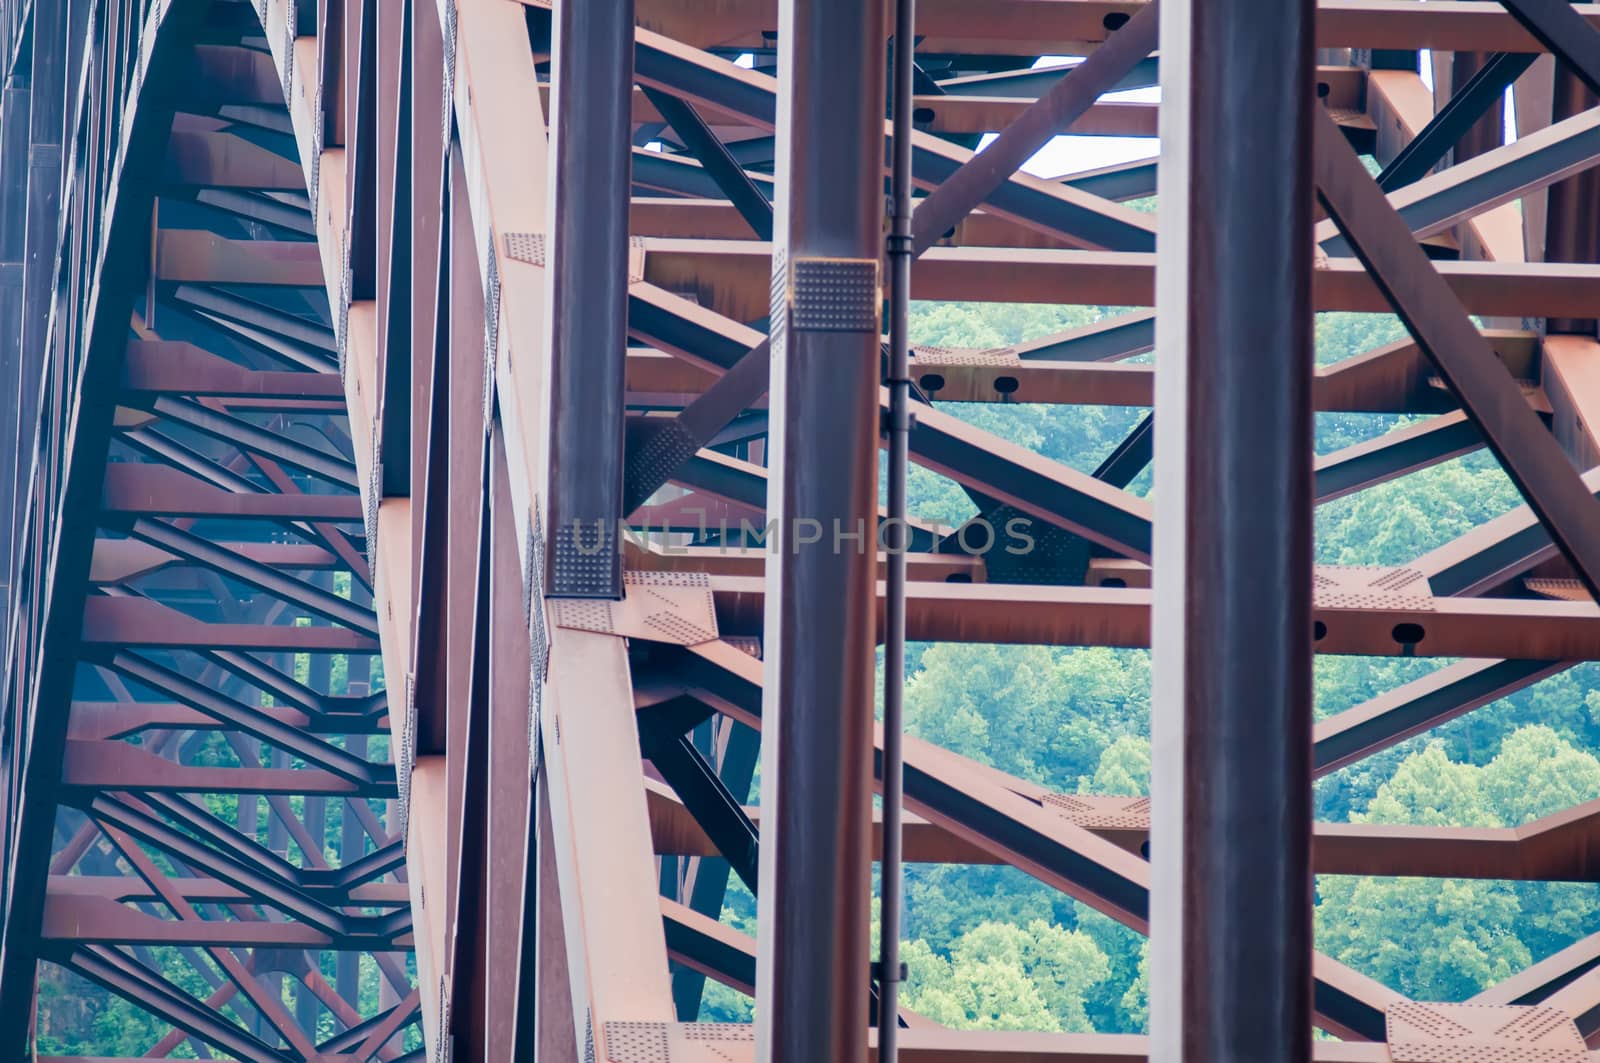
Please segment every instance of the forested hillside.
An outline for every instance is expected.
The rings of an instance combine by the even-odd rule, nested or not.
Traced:
[[[941,1023],[964,1027],[1113,1032],[1145,1029],[1145,940],[1014,869],[913,865],[907,875],[908,1006]],[[910,732],[1058,792],[1148,794],[1150,659],[1144,651],[942,644],[912,648],[906,707]],[[1600,795],[1600,693],[1593,693],[1600,671],[1587,664],[1324,778],[1316,788],[1319,820],[1478,826],[1514,825]],[[1416,999],[1460,1000],[1600,928],[1600,892],[1592,885],[1322,877],[1317,881],[1317,947]],[[1520,503],[1514,488],[1490,456],[1482,452],[1320,507],[1316,522],[1317,558],[1333,564],[1396,564],[1406,562]],[[1093,470],[1145,412],[1119,408],[943,404],[942,409],[1080,470]],[[944,303],[914,308],[915,341],[945,346],[1000,347],[1086,323],[1101,312],[1080,308]],[[1450,661],[1328,657],[1317,660],[1314,707],[1319,718],[1359,703]],[[1381,315],[1321,314],[1315,331],[1318,362],[1326,365],[1402,337],[1397,320]],[[920,516],[956,523],[975,512],[953,482],[913,469],[910,508]],[[1395,429],[1405,418],[1373,415],[1318,415],[1316,446],[1323,454]],[[709,986],[707,1017],[748,1018],[750,1003],[728,991]],[[754,902],[743,893],[731,897],[724,917],[754,933]],[[1132,489],[1150,490],[1148,471]]]

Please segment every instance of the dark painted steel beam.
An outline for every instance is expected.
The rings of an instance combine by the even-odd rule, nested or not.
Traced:
[[[1470,711],[1511,694],[1570,667],[1572,662],[1532,660],[1492,660],[1472,659],[1453,664],[1318,722],[1313,729],[1315,770],[1319,778]]]
[[[646,86],[643,91],[652,104],[683,141],[686,148],[698,160],[742,217],[758,240],[772,240],[772,207],[767,195],[734,159],[723,142],[718,138],[691,104],[661,91]]]
[[[37,639],[26,658],[13,652],[10,667],[30,677],[25,710],[18,712],[26,754],[14,776],[18,800],[6,808],[11,833],[0,900],[6,903],[0,937],[0,1030],[13,1039],[9,1051],[20,1052],[34,987],[38,928],[55,817],[54,798],[58,780],[75,667],[69,648],[76,643],[83,620],[84,586],[92,557],[94,527],[80,515],[94,510],[106,461],[113,421],[115,384],[140,267],[148,255],[148,213],[138,206],[150,201],[150,187],[138,179],[154,174],[171,121],[176,61],[196,30],[202,6],[197,0],[176,0],[145,13],[162,21],[150,54],[150,69],[130,100],[119,85],[88,83],[98,105],[124,116],[115,131],[121,153],[115,172],[129,190],[112,217],[101,219],[100,240],[83,246],[97,248],[100,283],[85,298],[77,324],[82,330],[68,349],[77,367],[74,403],[60,403],[70,421],[71,446],[60,456],[59,477],[40,496],[63,520],[49,557],[35,557],[36,577],[44,591]],[[85,157],[79,163],[86,168],[98,160]],[[104,160],[105,173],[114,170],[110,158]]]
[[[742,802],[730,792],[715,769],[695,747],[692,737],[660,722],[651,723],[652,718],[641,718],[641,737],[644,752],[711,838],[724,858],[753,895],[760,896],[757,886],[759,839],[756,828],[744,811]]]
[[[1538,56],[1524,53],[1496,53],[1488,58],[1465,83],[1456,87],[1450,99],[1385,168],[1376,179],[1384,192],[1391,192],[1414,182],[1427,174],[1493,106],[1500,104],[1508,87],[1531,65]]]
[[[1502,0],[1502,6],[1547,50],[1559,57],[1594,93],[1600,93],[1600,35],[1567,0]]]
[[[338,486],[353,488],[357,486],[355,468],[351,461],[265,430],[241,418],[209,409],[190,399],[166,397],[157,397],[152,404],[152,410],[168,421],[186,427],[224,443],[233,444],[320,477]]]
[[[1155,49],[1159,28],[1157,3],[1146,4],[1127,22],[1005,128],[993,142],[944,179],[917,207],[913,216],[913,238],[916,254],[931,246],[979,204],[991,198],[1036,153],[1093,106],[1103,93],[1110,91]]]
[[[767,731],[763,732],[764,798],[772,812],[760,852],[759,936],[766,952],[755,1020],[767,1063],[866,1060],[870,788],[876,550],[833,549],[830,541],[803,543],[799,522],[813,520],[873,539],[878,498],[882,185],[886,72],[883,3],[857,0],[796,0],[780,13],[788,65],[776,102],[789,137],[779,145],[778,169],[789,189],[775,226],[770,415],[774,441],[766,512],[778,522],[778,552],[766,574],[774,605],[765,633]]]
[[[1178,111],[1163,115],[1162,238],[1158,254],[1156,482],[1151,715],[1154,817],[1151,840],[1151,1055],[1175,1063],[1230,1059],[1310,1060],[1313,1013],[1310,832],[1311,822],[1312,507],[1312,375],[1311,111],[1333,126],[1313,100],[1314,2],[1294,0],[1264,8],[1239,0],[1169,0],[1162,5],[1163,104]]]
[[[1315,500],[1319,505],[1474,451],[1482,447],[1483,441],[1478,429],[1463,413],[1455,411],[1317,458],[1315,465]]]
[[[417,4],[411,0],[403,0],[399,11],[400,41],[393,166],[388,194],[393,216],[389,239],[389,255],[380,297],[385,326],[381,365],[382,399],[380,405],[379,455],[382,480],[379,486],[383,497],[409,497],[412,491],[411,435],[413,391],[412,319],[415,312],[413,232],[418,222],[411,217],[413,149],[411,131],[415,91],[412,56],[413,28]]]
[[[630,139],[634,55],[633,0],[614,0],[608,3],[568,4],[558,7],[553,75],[551,248],[548,269],[552,273],[548,521],[546,594],[558,598],[622,598],[621,546],[615,530],[621,518],[625,445],[625,346],[628,315],[628,218],[630,194]]]
[[[215,569],[231,578],[276,595],[286,602],[375,638],[378,633],[376,619],[369,610],[355,605],[347,599],[219,545],[160,521],[142,518],[134,521],[129,533],[134,537],[158,546],[178,556]]]
[[[986,205],[994,211],[1078,244],[1116,250],[1153,250],[1154,227],[1105,200],[1088,199],[1070,188],[1008,178],[986,198]],[[777,80],[768,75],[735,73],[653,33],[641,33],[637,59],[639,80],[746,120],[763,129],[775,129],[779,93]],[[972,155],[925,133],[916,136],[912,166],[917,184],[932,188],[951,177]]]

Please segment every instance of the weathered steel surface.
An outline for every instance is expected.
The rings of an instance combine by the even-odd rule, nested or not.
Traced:
[[[887,4],[811,0],[258,0],[0,1],[0,333],[0,368],[18,399],[0,419],[5,675],[0,692],[0,1054],[23,1056],[36,980],[69,971],[136,1002],[166,1024],[144,1058],[195,1048],[251,1060],[867,1059],[875,994],[866,943],[875,766],[871,660],[886,627],[876,471],[888,402],[881,323]],[[1123,307],[1091,325],[1006,346],[911,347],[909,460],[956,483],[999,534],[989,546],[911,515],[903,629],[911,640],[1155,647],[1157,810],[1144,800],[1059,794],[912,738],[903,747],[908,859],[1012,866],[1156,939],[1154,1037],[946,1031],[902,1007],[897,1052],[909,1060],[1423,1059],[1499,1049],[1521,1022],[1547,1054],[1600,1040],[1600,945],[1585,939],[1481,995],[1505,1021],[1415,1003],[1310,949],[1309,873],[1594,881],[1594,802],[1504,830],[1308,822],[1309,782],[1599,654],[1599,390],[1593,317],[1600,302],[1600,5],[1534,1],[1321,0],[1231,17],[1228,3],[1162,5],[1130,0],[921,0],[907,169],[918,187],[913,297]],[[1314,567],[1308,549],[1312,508],[1487,446],[1529,503],[1395,568]],[[1161,407],[1092,473],[1069,468],[938,407],[949,402]],[[1464,658],[1312,726],[1306,673],[1313,653]],[[1041,145],[1066,132],[1160,137],[1160,156],[1054,180],[1018,170]],[[1324,309],[1398,313],[1412,336],[1333,365],[1311,365],[1309,317]],[[1430,418],[1314,459],[1312,410]],[[695,1024],[706,978],[762,998],[761,1029]],[[759,895],[760,942],[717,922],[731,874]],[[1518,138],[1503,143],[1501,92],[1517,75]],[[1155,440],[1157,504],[1130,490]],[[1007,521],[1021,520],[1035,551],[1005,555]],[[1435,93],[1400,53],[1435,52]],[[1163,103],[1105,98],[1167,79]]]

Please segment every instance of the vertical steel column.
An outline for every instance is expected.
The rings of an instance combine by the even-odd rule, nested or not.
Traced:
[[[29,166],[25,163],[30,144],[30,96],[26,75],[13,75],[0,97],[0,335],[6,338],[0,346],[0,380],[13,396],[21,395],[21,382],[28,369],[20,344],[26,247],[27,189]],[[9,517],[0,524],[0,556],[6,568],[0,570],[0,631],[8,631],[13,597],[9,577],[15,522]],[[26,492],[26,473],[8,458],[0,467],[0,503],[9,515],[16,513],[19,494]],[[0,439],[10,440],[18,435],[20,407],[16,401],[0,402]]]
[[[1454,146],[1452,162],[1457,165],[1502,145],[1505,134],[1503,92],[1482,116],[1468,128]],[[1476,52],[1457,52],[1450,55],[1450,69],[1451,91],[1456,94],[1483,68],[1490,57],[1488,53]]]
[[[875,592],[880,300],[885,96],[884,0],[785,0],[780,6],[777,188],[771,347],[769,518],[778,522],[767,567],[762,839],[760,862],[757,1058],[763,1063],[858,1062],[866,1059]]]
[[[1588,170],[1554,184],[1548,192],[1545,250],[1545,261],[1592,263],[1600,259],[1600,173]],[[1581,113],[1597,104],[1597,97],[1567,65],[1558,63],[1555,72],[1552,120],[1558,122]],[[1595,319],[1551,319],[1547,321],[1547,332],[1595,335]]]
[[[1154,552],[1151,1059],[1291,1063],[1310,1059],[1312,1014],[1310,829],[1312,615],[1311,209],[1314,3],[1304,0],[1262,6],[1245,0],[1167,0],[1162,8],[1161,227],[1157,267],[1156,512]]]
[[[888,320],[890,343],[886,382],[889,389],[887,492],[889,522],[897,522],[889,534],[885,596],[883,719],[881,748],[882,820],[880,855],[880,927],[877,972],[879,991],[876,1025],[879,1063],[897,1063],[903,888],[903,852],[902,819],[904,792],[903,752],[908,528],[906,524],[909,441],[911,429],[909,310],[912,262],[914,258],[912,146],[915,85],[915,0],[896,0],[891,98],[892,110],[891,207],[885,258],[891,275]]]
[[[634,0],[588,0],[557,4],[550,151],[554,171],[550,218],[551,396],[546,590],[549,597],[622,598],[622,567],[617,525],[622,516],[624,437],[624,375],[627,320]]]
[[[61,145],[66,121],[64,107],[77,68],[68,63],[68,0],[34,0],[32,15],[32,54],[28,142],[27,213],[22,270],[21,319],[17,342],[16,415],[8,435],[0,434],[0,462],[7,466],[14,508],[3,518],[10,550],[0,556],[0,578],[8,582],[7,634],[13,615],[26,616],[28,609],[21,572],[21,559],[27,547],[30,476],[38,417],[39,393],[55,266],[61,184]],[[21,697],[13,697],[4,724],[8,731],[0,740],[8,778],[14,785],[20,775]],[[0,675],[7,674],[18,646],[8,641],[0,653]],[[3,795],[5,831],[10,831],[13,794]],[[4,884],[0,882],[0,903],[4,903]],[[78,4],[79,36],[83,14]],[[8,852],[11,839],[8,832],[4,840]],[[19,668],[16,683],[24,683]]]

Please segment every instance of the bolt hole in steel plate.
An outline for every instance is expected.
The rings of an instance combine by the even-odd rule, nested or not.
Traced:
[[[1395,625],[1391,633],[1395,642],[1402,645],[1413,646],[1421,642],[1425,637],[1425,630],[1421,625],[1407,622]]]

